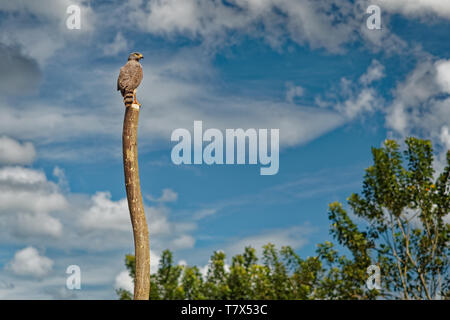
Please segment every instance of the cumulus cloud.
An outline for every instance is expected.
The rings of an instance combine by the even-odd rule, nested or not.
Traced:
[[[252,0],[232,0],[230,6],[219,0],[214,1],[192,0],[155,0],[149,1],[144,11],[140,5],[131,10],[131,16],[139,23],[141,28],[149,32],[168,36],[179,34],[194,38],[201,38],[209,44],[217,44],[224,41],[228,32],[236,31],[253,36],[261,36],[271,45],[278,46],[288,37],[300,44],[308,44],[314,48],[325,48],[332,51],[339,51],[341,46],[354,37],[354,32],[352,15],[353,7],[349,1],[315,1],[305,0],[297,1],[275,0],[256,1]],[[258,25],[262,25],[264,32],[259,32]]]
[[[56,238],[62,235],[63,226],[59,220],[46,213],[25,213],[19,212],[14,220],[14,222],[11,226],[13,231],[16,236],[21,237],[50,236]]]
[[[377,60],[373,60],[371,64],[363,75],[360,76],[358,80],[354,82],[344,77],[341,80],[337,89],[335,88],[326,94],[324,99],[320,96],[316,97],[316,104],[321,107],[324,108],[334,109],[348,121],[352,120],[358,116],[368,113],[372,113],[377,110],[381,109],[383,102],[376,90],[370,86],[373,82],[380,80],[384,77],[384,66],[380,64]]]
[[[3,16],[0,25],[3,32],[0,36],[0,42],[9,45],[19,45],[26,55],[38,61],[39,65],[44,65],[59,50],[69,43],[79,39],[85,42],[86,38],[82,36],[94,29],[95,15],[92,9],[82,0],[62,0],[58,1],[46,0],[40,1],[0,1],[0,10]],[[71,5],[77,5],[80,7],[81,19],[81,29],[74,32],[66,28],[66,20],[68,17],[66,10]]]
[[[125,38],[121,32],[118,32],[112,42],[103,46],[103,51],[105,55],[110,56],[114,56],[118,54],[119,53],[126,51],[129,46],[127,39]]]
[[[52,182],[48,181],[44,173],[37,170],[20,167],[2,167],[0,170],[0,227],[4,236],[11,233],[16,237],[23,237],[44,236],[59,237],[62,233],[62,225],[60,221],[50,214],[54,212],[59,212],[67,208],[67,201],[64,195],[60,193],[58,187]]]
[[[0,55],[3,59],[0,59],[0,93],[6,95],[19,94],[24,94],[35,91],[37,89],[41,79],[41,72],[37,62],[33,59],[23,54],[19,46],[8,46],[0,42]]]
[[[435,61],[427,60],[418,64],[414,70],[408,75],[404,81],[398,84],[394,92],[394,102],[389,106],[386,119],[387,127],[402,136],[413,134],[430,138],[436,141],[440,135],[443,126],[448,126],[450,121],[450,108],[448,108],[450,101],[448,95],[450,87],[448,82],[450,75],[450,61],[444,60]]]
[[[80,211],[77,224],[81,228],[75,232],[80,232],[87,240],[82,242],[99,249],[104,247],[105,243],[112,246],[123,246],[129,244],[132,229],[129,214],[127,199],[112,200],[110,192],[98,192],[91,197],[89,207],[84,209],[75,209]],[[149,226],[150,237],[156,240],[151,241],[155,248],[160,249],[169,247],[175,249],[192,248],[195,243],[195,239],[189,233],[196,227],[195,224],[170,220],[171,209],[163,205],[155,206],[148,206],[144,205],[144,208]]]
[[[123,199],[116,201],[111,201],[111,194],[108,192],[98,192],[92,196],[92,205],[88,210],[84,212],[80,218],[81,225],[87,229],[99,229],[110,230],[129,231],[131,227],[131,223],[129,217],[127,200]]]
[[[109,113],[101,108],[89,114],[80,114],[79,110],[71,108],[65,108],[55,105],[45,105],[38,101],[26,106],[21,106],[19,108],[11,103],[0,103],[0,108],[2,112],[2,116],[0,119],[0,126],[4,132],[19,139],[30,140],[35,143],[39,142],[42,145],[70,140],[76,138],[83,138],[95,135],[100,136],[110,135],[114,132],[120,132],[120,120],[116,118],[117,114],[114,110]],[[101,126],[99,124],[103,117],[104,122]],[[104,117],[100,114],[104,113]]]
[[[43,172],[37,170],[20,167],[2,167],[0,170],[0,178],[2,193],[1,192],[0,210],[11,210],[15,209],[36,212],[51,212],[66,208],[66,201],[63,195],[59,193],[56,185],[48,180]],[[22,201],[27,198],[29,201]]]
[[[441,61],[437,61],[435,65],[436,69],[436,80],[441,89],[444,93],[446,93],[450,94],[450,60],[439,60]]]
[[[296,86],[291,83],[287,83],[286,100],[288,102],[292,103],[296,97],[301,97],[304,93],[304,88],[300,86]]]
[[[88,10],[89,8],[83,5],[84,0],[61,0],[55,3],[51,0],[41,0],[41,2],[31,1],[14,2],[6,1],[2,1],[0,4],[0,10],[7,12],[16,12],[29,13],[34,15],[40,18],[54,20],[58,20],[65,21],[66,15],[66,9],[71,5],[78,5],[84,9]]]
[[[22,165],[31,164],[34,160],[36,156],[36,152],[33,144],[29,142],[21,143],[17,141],[6,136],[0,136],[0,164],[7,164],[5,165],[17,164]]]
[[[186,31],[194,34],[200,32],[201,26],[200,20],[203,12],[200,10],[200,2],[191,0],[184,1],[176,0],[163,0],[161,1],[150,1],[148,4],[148,8],[150,12],[147,22],[147,26],[148,30],[158,32],[166,32],[177,31],[181,32]]]
[[[133,280],[129,274],[129,272],[127,271],[122,271],[116,276],[115,281],[115,285],[114,283],[115,289],[123,289],[128,291],[132,293],[134,292],[134,285]]]
[[[38,170],[16,166],[12,167],[0,167],[0,237],[3,242],[23,243],[32,240],[41,245],[49,245],[53,247],[82,249],[95,251],[116,248],[129,248],[132,241],[132,231],[127,202],[126,198],[113,200],[109,192],[98,192],[91,196],[83,194],[74,194],[67,190],[61,191],[61,182],[56,183],[48,180],[44,172]],[[175,200],[175,193],[170,189],[162,192],[161,202],[156,206],[145,206],[145,210],[149,224],[151,237],[155,237],[152,246],[157,250],[162,250],[169,247],[175,249],[192,248],[196,240],[189,234],[196,228],[196,224],[170,220],[171,210],[164,204]],[[61,176],[62,169],[58,168],[54,170],[58,176]],[[57,243],[53,240],[58,237]]]
[[[382,0],[371,1],[381,6],[381,8],[394,13],[399,13],[409,17],[413,17],[436,16],[442,18],[450,19],[450,2],[446,0],[388,0],[390,1]]]
[[[440,137],[441,141],[445,147],[449,150],[450,150],[450,134],[449,127],[445,126],[444,125],[441,129],[441,132]]]
[[[384,67],[379,61],[375,60],[373,60],[370,65],[366,72],[360,77],[359,81],[364,85],[368,85],[375,81],[382,79],[385,75],[384,71]]]
[[[407,47],[406,43],[389,30],[389,17],[385,13],[399,13],[409,17],[433,17],[450,18],[450,8],[447,0],[377,0],[373,1],[363,0],[355,2],[348,0],[300,0],[296,1],[286,0],[232,0],[227,4],[220,0],[150,0],[144,5],[138,1],[129,7],[130,21],[136,21],[142,30],[170,38],[179,35],[201,40],[208,46],[221,46],[225,43],[235,41],[236,37],[228,37],[230,33],[261,38],[273,47],[278,48],[289,39],[301,45],[308,45],[312,48],[324,48],[332,52],[343,52],[346,45],[362,38],[375,49],[382,49],[388,52],[400,52]],[[375,32],[367,28],[365,23],[367,6],[374,4],[380,5],[383,16],[383,28]]]
[[[349,119],[353,119],[358,115],[364,112],[372,112],[379,107],[379,99],[377,99],[376,91],[372,89],[368,88],[364,88],[363,90],[354,96],[351,97],[347,100],[337,105],[336,108],[344,113]]]
[[[417,64],[416,68],[406,77],[406,79],[398,84],[394,91],[394,101],[387,107],[386,114],[386,126],[390,130],[390,135],[395,138],[402,139],[407,136],[415,136],[431,140],[434,148],[437,154],[435,164],[434,164],[436,172],[440,172],[446,166],[446,153],[450,146],[448,135],[448,129],[450,126],[450,89],[449,85],[450,69],[450,60],[441,60],[435,61],[428,59]]]
[[[41,184],[46,182],[46,178],[45,174],[41,171],[36,170],[22,167],[18,166],[7,166],[9,167],[4,167],[0,169],[0,181],[5,184],[9,183],[12,184],[22,184],[26,185]]]
[[[52,269],[54,262],[50,259],[44,256],[41,256],[35,248],[31,247],[27,247],[23,249],[16,252],[13,259],[7,267],[10,271],[17,275],[22,276],[29,276],[39,278],[46,276]]]

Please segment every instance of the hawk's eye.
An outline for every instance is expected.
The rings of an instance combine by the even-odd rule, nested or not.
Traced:
[[[133,54],[136,56],[139,56],[139,54],[137,53]]]

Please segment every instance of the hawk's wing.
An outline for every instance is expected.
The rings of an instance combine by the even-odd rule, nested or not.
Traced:
[[[126,90],[127,84],[129,81],[130,76],[129,75],[126,69],[126,65],[122,67],[121,67],[118,79],[117,80],[117,88],[118,92],[120,90],[122,94],[123,97],[124,95]]]

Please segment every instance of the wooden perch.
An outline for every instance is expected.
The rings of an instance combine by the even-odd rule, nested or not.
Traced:
[[[150,262],[149,233],[144,210],[140,187],[137,146],[137,132],[140,106],[137,104],[133,104],[126,108],[125,112],[122,138],[123,142],[123,154],[125,182],[128,204],[133,230],[135,250],[135,267],[134,300],[148,300],[150,289]]]

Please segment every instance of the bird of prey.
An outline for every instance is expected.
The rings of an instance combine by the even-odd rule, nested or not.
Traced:
[[[120,73],[117,82],[117,90],[121,92],[121,93],[124,98],[124,103],[127,108],[132,104],[141,105],[137,102],[136,95],[136,90],[142,81],[143,75],[142,65],[138,61],[143,58],[142,53],[134,52],[129,55],[127,63],[120,69]]]

